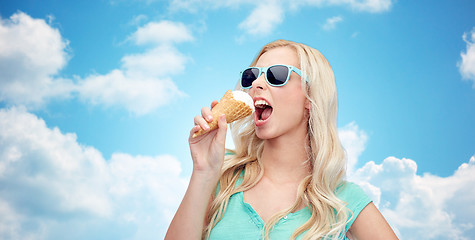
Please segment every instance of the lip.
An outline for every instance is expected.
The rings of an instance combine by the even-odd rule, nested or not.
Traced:
[[[270,116],[265,120],[260,120],[258,115],[258,111],[255,111],[254,118],[254,122],[256,127],[259,127],[265,125],[272,117],[272,115]],[[262,97],[254,97],[253,100],[254,103],[259,100],[263,100],[264,101],[272,107],[268,100]]]

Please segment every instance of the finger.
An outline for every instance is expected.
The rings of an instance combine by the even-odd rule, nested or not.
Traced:
[[[200,139],[198,139],[194,137],[193,137],[195,133],[196,133],[202,128],[198,125],[195,125],[190,131],[189,140],[188,138],[189,143],[193,143],[198,142],[196,141]]]
[[[200,130],[202,128],[198,125],[195,125],[190,131],[190,135],[192,135]]]
[[[193,127],[190,131],[190,139],[191,137],[192,136],[202,128],[198,125],[196,125],[194,126]]]
[[[215,107],[214,106],[218,104],[218,102],[219,101],[215,100],[211,103],[211,109]]]
[[[199,126],[201,128],[206,131],[210,129],[210,128],[207,121],[201,116],[195,116],[194,120],[194,124]]]
[[[216,137],[217,141],[218,141],[224,144],[226,139],[227,125],[226,118],[224,114],[220,116],[218,120],[218,131]]]
[[[207,107],[203,107],[201,110],[202,117],[208,122],[212,122],[213,120],[213,118],[211,110]]]

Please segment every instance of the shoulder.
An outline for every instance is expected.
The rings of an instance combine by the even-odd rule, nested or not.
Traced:
[[[346,200],[352,201],[365,198],[369,199],[368,195],[366,194],[360,186],[355,183],[346,181],[345,181],[337,187],[336,193],[339,198],[347,202]]]
[[[339,199],[345,202],[346,206],[349,211],[349,221],[346,228],[347,229],[350,227],[356,218],[365,207],[372,201],[370,198],[363,190],[360,186],[352,182],[348,182],[344,181],[337,189],[336,194]]]

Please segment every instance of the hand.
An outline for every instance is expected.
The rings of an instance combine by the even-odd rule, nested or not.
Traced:
[[[206,133],[200,136],[193,138],[192,135],[201,129],[208,130],[209,128],[208,123],[213,121],[211,111],[208,107],[203,107],[201,110],[201,116],[196,116],[194,119],[195,126],[191,129],[189,139],[190,150],[193,162],[193,169],[194,173],[203,175],[216,180],[219,178],[224,158],[226,133],[227,129],[227,123],[224,115],[220,116],[218,120],[218,129]],[[211,103],[211,109],[218,103],[216,100]]]

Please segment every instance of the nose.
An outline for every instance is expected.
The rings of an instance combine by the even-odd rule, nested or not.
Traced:
[[[263,71],[258,78],[252,82],[252,88],[256,89],[256,88],[260,89],[264,89],[266,86],[265,74]]]

